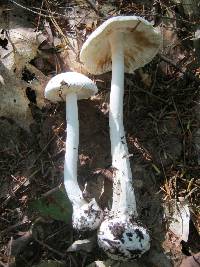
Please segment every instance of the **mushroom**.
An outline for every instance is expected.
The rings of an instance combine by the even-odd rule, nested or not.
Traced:
[[[103,218],[103,214],[95,199],[93,199],[88,203],[83,197],[82,192],[79,187],[77,179],[77,163],[78,157],[79,135],[79,126],[78,113],[77,100],[86,99],[97,93],[98,90],[94,82],[87,77],[82,74],[74,72],[65,72],[57,75],[50,80],[47,85],[45,89],[45,97],[49,100],[53,102],[66,101],[66,114],[67,128],[66,149],[64,165],[64,185],[68,196],[72,204],[73,208],[73,217],[72,215],[73,226],[75,229],[83,231],[92,230],[96,229],[100,224]]]
[[[132,176],[129,159],[129,156],[123,123],[123,106],[124,84],[124,72],[131,73],[136,69],[143,66],[152,60],[158,51],[161,41],[161,35],[152,26],[149,22],[139,17],[133,16],[118,16],[107,20],[92,33],[83,45],[80,54],[80,58],[88,72],[95,74],[101,74],[106,72],[112,70],[112,77],[110,99],[109,121],[111,145],[112,165],[115,170],[113,186],[113,203],[111,211],[108,218],[103,221],[98,232],[98,241],[99,245],[111,258],[119,260],[129,260],[139,257],[150,248],[150,237],[148,231],[142,224],[137,221],[137,213],[135,196],[132,184]],[[120,191],[120,196],[117,195]]]

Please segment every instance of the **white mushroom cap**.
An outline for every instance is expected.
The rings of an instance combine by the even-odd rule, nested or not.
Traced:
[[[118,16],[109,19],[100,26],[91,34],[83,45],[80,54],[80,59],[83,63],[88,72],[95,74],[101,74],[109,71],[112,69],[111,50],[109,40],[112,34],[117,31],[123,33],[124,49],[124,58],[125,72],[132,73],[136,69],[143,66],[151,61],[158,51],[159,47],[161,43],[161,36],[159,32],[146,20],[136,16]]]
[[[86,99],[89,98],[96,93],[97,93],[98,90],[94,82],[84,75],[76,72],[65,72],[67,73],[62,73],[55,76],[47,83],[45,90],[45,98],[53,102],[56,102],[65,100],[68,94],[72,93],[76,93],[77,94],[77,98],[78,100],[82,99]]]
[[[102,210],[98,205],[95,199],[93,199],[88,203],[86,203],[80,207],[78,204],[77,209],[74,205],[73,209],[74,209],[72,221],[73,221],[73,227],[77,230],[85,231],[89,231],[94,230],[98,228],[103,219],[103,214]]]
[[[141,224],[137,224],[134,220],[132,221],[131,217],[125,216],[120,216],[116,218],[111,219],[107,219],[103,221],[100,227],[98,235],[98,243],[101,248],[107,253],[109,257],[115,260],[120,260],[124,261],[131,260],[141,257],[142,254],[149,250],[150,246],[150,237],[147,231]]]

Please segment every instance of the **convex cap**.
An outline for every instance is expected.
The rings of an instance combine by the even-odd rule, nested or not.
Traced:
[[[151,61],[158,51],[159,47],[161,43],[161,36],[159,32],[147,21],[141,17],[133,16],[118,16],[109,19],[96,29],[89,37],[83,45],[80,54],[80,59],[84,65],[87,71],[93,74],[101,74],[112,70],[112,66],[111,51],[110,44],[112,33],[117,32],[123,33],[124,56],[125,72],[132,73],[136,69],[143,66]]]
[[[51,79],[50,80],[47,84],[46,88],[45,89],[45,98],[53,102],[56,102],[65,100],[68,94],[72,93],[76,93],[79,100],[82,99],[86,99],[97,93],[98,89],[94,82],[84,75],[76,72],[66,72],[57,75]]]

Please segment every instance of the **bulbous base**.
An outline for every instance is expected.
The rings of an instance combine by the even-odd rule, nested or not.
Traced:
[[[133,221],[130,216],[124,216],[120,217],[111,219],[107,219],[103,221],[100,227],[98,234],[98,243],[101,248],[107,253],[109,257],[115,260],[127,261],[135,259],[141,257],[141,255],[150,249],[150,237],[148,231],[142,226]]]
[[[93,199],[88,203],[83,204],[81,207],[73,207],[73,213],[72,220],[73,228],[80,231],[89,231],[97,229],[100,225],[103,219],[103,212],[101,208],[98,205],[95,199]]]

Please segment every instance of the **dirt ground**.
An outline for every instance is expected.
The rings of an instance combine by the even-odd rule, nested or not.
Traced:
[[[61,32],[70,38],[72,31],[76,33],[76,49],[80,46],[89,33],[93,31],[101,22],[114,15],[140,15],[153,22],[155,26],[160,27],[163,35],[163,44],[159,53],[152,62],[134,73],[125,75],[124,120],[131,165],[138,209],[140,220],[149,228],[152,239],[150,251],[136,262],[125,266],[179,266],[182,259],[187,256],[200,251],[199,223],[200,151],[199,127],[200,123],[199,109],[200,67],[192,45],[191,35],[194,31],[193,25],[195,21],[180,12],[178,4],[168,1],[148,1],[95,1],[74,1],[42,1],[42,10],[40,1],[28,0],[20,3],[38,14],[33,14],[29,11],[13,3],[0,3],[3,12],[12,13],[17,10],[28,16],[31,27],[38,28],[46,34],[47,38],[40,46],[36,56],[28,62],[43,73],[48,79],[59,72],[73,70],[83,71],[76,54],[72,54],[70,46],[65,51]],[[58,220],[30,208],[32,202],[39,198],[48,198],[50,205],[55,199],[50,196],[63,182],[63,166],[66,134],[65,107],[64,103],[54,104],[46,101],[41,107],[37,94],[29,90],[26,94],[31,118],[28,129],[16,118],[4,115],[0,117],[0,266],[14,266],[18,267],[37,266],[42,261],[52,260],[60,266],[86,266],[97,260],[106,260],[107,256],[99,249],[95,241],[96,233],[77,233],[71,228],[71,208],[69,208],[69,221]],[[100,76],[88,76],[96,81],[99,91],[93,99],[78,101],[80,129],[78,176],[80,186],[88,198],[95,196],[102,208],[110,207],[112,199],[112,174],[108,118],[111,72]],[[191,216],[188,243],[180,243],[169,229],[169,222],[165,212],[166,207],[181,197],[189,202]],[[90,250],[85,248],[71,252],[66,251],[74,241],[93,237]],[[47,15],[50,9],[57,12],[54,23],[49,17],[42,16],[40,12]],[[33,73],[23,71],[23,78],[26,82],[34,77]],[[60,41],[59,46],[52,45],[50,34]],[[66,12],[74,12],[74,21],[68,19]],[[48,22],[49,28],[44,27],[44,21]],[[0,45],[3,50],[3,45],[1,37]],[[151,15],[153,11],[160,15]],[[112,262],[110,266],[116,266]]]

